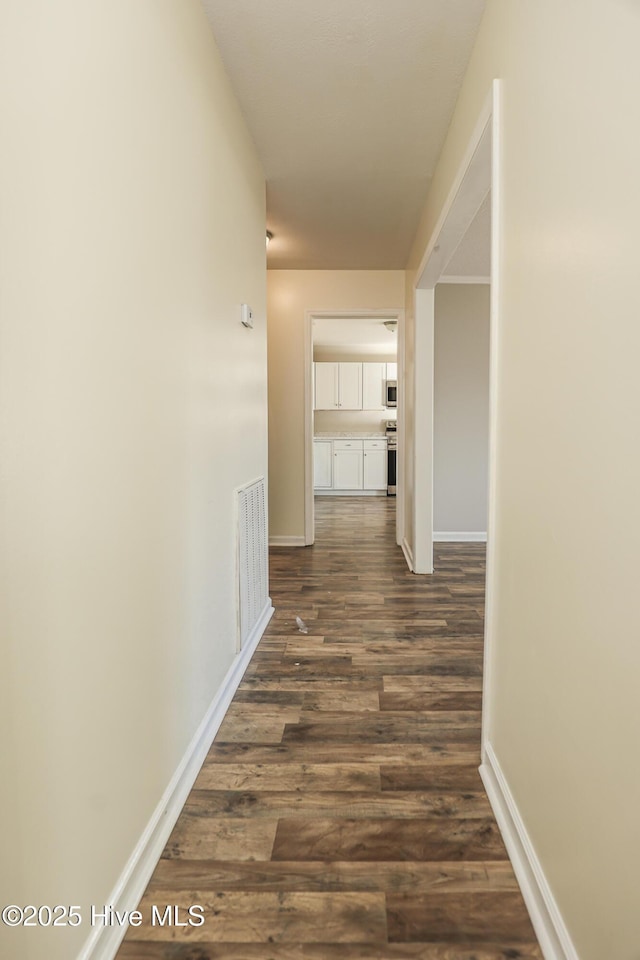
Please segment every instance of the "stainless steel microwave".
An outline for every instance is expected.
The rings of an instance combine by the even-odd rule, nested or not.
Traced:
[[[387,380],[385,383],[385,407],[397,407],[397,380]]]

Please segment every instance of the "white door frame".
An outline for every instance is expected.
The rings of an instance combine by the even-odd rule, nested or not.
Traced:
[[[304,445],[305,531],[305,545],[313,545],[315,533],[314,491],[313,480],[313,322],[315,318],[365,319],[369,318],[392,319],[398,321],[397,344],[398,382],[403,384],[404,372],[403,356],[401,350],[404,340],[404,311],[396,308],[385,310],[350,309],[340,310],[309,309],[305,311],[304,346]],[[396,502],[396,543],[401,543],[401,535],[404,530],[404,496],[403,485],[398,478]],[[402,387],[398,392],[398,406],[397,411],[399,432],[397,461],[399,466],[401,461],[404,439],[404,393]]]
[[[488,707],[491,701],[489,691],[493,681],[491,646],[494,630],[494,597],[496,566],[495,548],[496,534],[496,480],[497,452],[500,277],[500,242],[502,191],[501,162],[501,82],[494,80],[458,171],[418,270],[415,291],[416,354],[415,359],[414,518],[414,573],[433,573],[433,392],[434,370],[433,334],[434,324],[434,289],[459,242],[465,234],[487,193],[491,189],[490,355],[489,362],[489,430],[486,597],[484,644],[484,671],[482,725],[482,758],[485,763],[485,746],[489,739],[490,716]],[[422,499],[416,495],[420,489],[428,492]]]

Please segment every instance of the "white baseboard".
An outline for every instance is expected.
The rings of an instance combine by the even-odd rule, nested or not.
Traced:
[[[412,549],[406,539],[407,538],[403,538],[400,545],[406,560],[409,569],[412,573],[414,569],[414,561]]]
[[[278,535],[269,537],[269,546],[302,547],[307,545],[304,536],[294,536]]]
[[[545,960],[581,960],[572,941],[505,777],[491,744],[485,743],[480,773],[490,802],[511,861]]]
[[[487,535],[486,531],[479,531],[461,532],[456,531],[452,532],[433,532],[433,542],[487,542]]]
[[[237,655],[184,754],[161,799],[141,836],[112,892],[105,902],[119,912],[134,910],[141,898],[217,732],[256,647],[274,611],[269,597],[261,615],[241,652]],[[76,960],[113,960],[126,932],[126,926],[95,926]]]

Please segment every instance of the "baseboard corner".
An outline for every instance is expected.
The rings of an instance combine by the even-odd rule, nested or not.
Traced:
[[[400,545],[406,560],[410,572],[414,572],[414,562],[413,553],[411,548],[406,538],[403,538]]]
[[[298,536],[277,535],[269,537],[269,547],[303,547],[307,545],[306,540],[304,536]]]
[[[580,960],[563,919],[504,774],[491,744],[486,741],[483,747],[483,760],[479,771],[508,853],[545,960]]]

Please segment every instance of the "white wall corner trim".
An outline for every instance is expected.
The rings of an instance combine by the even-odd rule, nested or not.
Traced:
[[[438,532],[434,531],[433,538],[434,542],[487,542],[487,531],[466,531]]]
[[[484,760],[479,770],[490,802],[503,838],[544,956],[545,960],[580,960],[572,941],[514,799],[491,743],[485,741],[483,754]]]
[[[472,276],[466,275],[462,276],[450,275],[443,275],[439,278],[438,283],[443,284],[474,284],[487,285],[491,283],[491,276]]]
[[[413,553],[409,544],[406,538],[403,538],[400,545],[406,560],[409,570],[413,573],[414,567]]]
[[[256,647],[275,610],[268,597],[265,606],[242,650],[235,658],[202,721],[187,748],[158,805],[152,815],[112,892],[105,902],[121,913],[134,910],[141,898],[189,793]],[[126,932],[127,926],[95,926],[76,960],[113,960]]]
[[[274,535],[269,537],[269,547],[303,547],[307,545],[306,538],[303,536]]]

